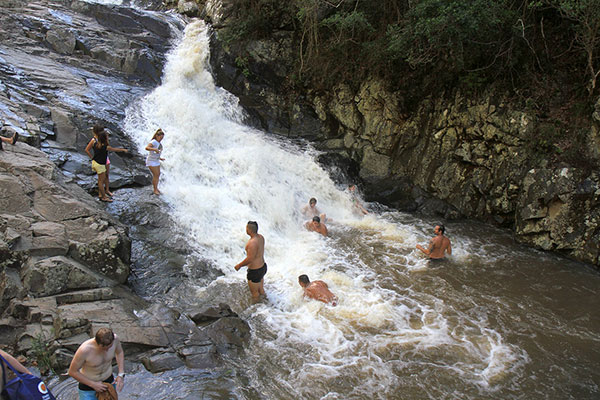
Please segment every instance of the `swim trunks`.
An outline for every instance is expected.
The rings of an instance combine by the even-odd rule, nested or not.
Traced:
[[[79,400],[97,400],[96,391],[92,388],[91,387],[81,383],[80,382],[78,386],[79,392]],[[104,382],[112,384],[114,388],[115,383],[115,380],[113,375],[111,374],[108,378],[103,381]]]
[[[254,283],[260,283],[264,276],[267,272],[267,264],[265,263],[261,268],[255,269],[248,269],[247,274],[247,280],[248,280]]]

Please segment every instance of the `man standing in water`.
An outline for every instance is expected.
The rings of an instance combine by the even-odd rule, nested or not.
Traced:
[[[112,359],[116,358],[119,373],[116,379],[117,390],[120,392],[124,385],[124,353],[120,341],[110,328],[100,328],[96,333],[95,338],[89,339],[82,343],[76,352],[70,365],[68,372],[69,375],[79,382],[79,400],[96,400],[96,393],[108,390],[103,382],[111,384],[115,381],[112,371]]]
[[[445,228],[443,225],[440,224],[435,226],[434,231],[435,236],[430,241],[429,247],[430,248],[426,249],[420,245],[416,245],[416,248],[423,252],[425,254],[431,259],[440,260],[444,258],[446,253],[451,256],[452,250],[450,240],[444,236]]]
[[[258,233],[258,224],[254,221],[248,221],[246,228],[246,233],[250,236],[250,240],[247,243],[245,249],[247,254],[246,258],[234,267],[237,272],[241,267],[246,266],[248,267],[247,276],[248,284],[252,297],[253,303],[256,303],[261,295],[265,296],[264,285],[264,276],[267,271],[267,266],[264,260],[264,249],[265,241],[263,236]]]
[[[327,303],[336,306],[338,298],[328,289],[328,285],[324,281],[318,280],[311,282],[310,281],[307,275],[304,274],[299,276],[298,281],[300,285],[304,291],[303,296],[307,297]]]

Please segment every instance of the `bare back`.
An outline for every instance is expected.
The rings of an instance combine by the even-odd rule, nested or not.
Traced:
[[[443,235],[438,235],[431,239],[430,246],[430,252],[429,257],[437,259],[445,257],[445,253],[452,255],[451,244],[449,239]]]
[[[310,298],[321,301],[325,303],[330,303],[333,305],[337,305],[337,297],[328,289],[328,285],[324,282],[319,280],[314,281],[309,283],[304,289],[304,295]]]
[[[256,234],[248,241],[245,248],[247,255],[249,258],[249,262],[247,265],[248,269],[256,269],[260,268],[265,264],[264,257],[264,252],[265,240],[263,236],[259,234]]]

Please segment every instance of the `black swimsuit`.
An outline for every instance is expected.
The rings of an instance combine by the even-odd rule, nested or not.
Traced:
[[[264,264],[261,268],[255,269],[248,269],[247,274],[247,280],[248,280],[254,283],[260,283],[264,276],[267,272],[267,265],[265,262]]]
[[[108,145],[103,145],[96,141],[96,142],[93,147],[94,152],[93,159],[95,161],[99,164],[106,165],[107,159],[108,150],[107,149]],[[100,145],[100,147],[96,146]]]
[[[94,389],[93,388],[82,383],[78,383],[80,384],[78,386],[80,390],[87,391],[94,391]],[[114,381],[114,377],[111,373],[111,375],[102,382],[104,382],[112,384]]]

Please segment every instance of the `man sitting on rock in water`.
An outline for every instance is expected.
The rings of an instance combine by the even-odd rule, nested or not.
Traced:
[[[250,237],[245,249],[247,254],[246,258],[234,267],[237,272],[242,266],[248,266],[247,276],[248,284],[251,294],[253,302],[256,303],[261,295],[265,296],[264,285],[264,276],[267,272],[267,265],[264,260],[264,251],[265,241],[263,236],[258,233],[258,224],[254,221],[248,221],[246,228],[246,232]]]
[[[97,400],[96,392],[104,392],[108,390],[104,383],[114,384],[114,380],[112,369],[112,359],[116,358],[119,373],[116,379],[116,387],[118,391],[121,391],[124,385],[124,353],[119,339],[110,328],[100,328],[96,333],[95,337],[82,343],[76,352],[70,365],[68,372],[69,375],[79,382],[79,400]]]
[[[430,241],[429,247],[430,248],[426,249],[420,245],[416,245],[417,250],[418,249],[428,256],[431,260],[440,260],[444,258],[446,253],[451,256],[452,250],[450,240],[444,236],[445,229],[444,225],[440,224],[435,226],[434,231],[435,236]]]
[[[300,285],[304,291],[303,296],[336,306],[338,300],[336,296],[328,289],[328,285],[324,281],[318,280],[311,282],[310,281],[307,275],[304,274],[299,276],[298,281]]]
[[[313,221],[310,221],[306,222],[305,226],[309,231],[313,231],[321,234],[326,237],[328,233],[327,228],[324,223],[321,223],[321,220],[319,216],[314,216],[312,220]]]

